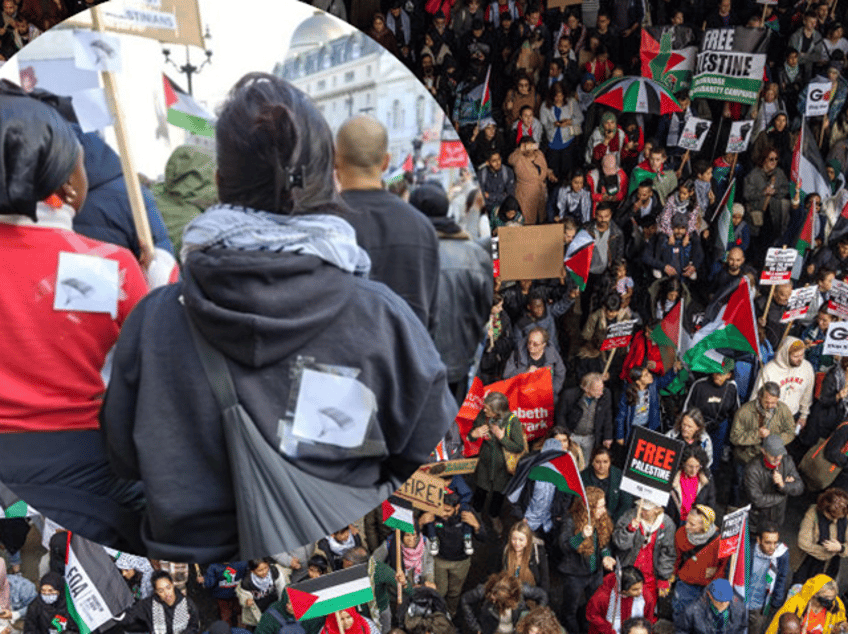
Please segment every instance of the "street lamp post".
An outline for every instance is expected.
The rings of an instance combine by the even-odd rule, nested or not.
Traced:
[[[177,65],[174,61],[170,59],[171,50],[163,47],[162,52],[165,57],[165,61],[175,67],[181,73],[186,75],[188,93],[193,96],[192,76],[200,73],[201,69],[211,62],[213,51],[208,48],[204,51],[206,58],[199,66],[192,64],[190,58],[190,51],[188,45],[186,47],[186,63],[182,65]],[[204,35],[204,40],[212,38],[208,26]]]

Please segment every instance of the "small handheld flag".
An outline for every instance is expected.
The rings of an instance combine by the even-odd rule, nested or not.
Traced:
[[[368,572],[368,564],[364,563],[286,587],[286,592],[291,603],[294,615],[298,621],[320,617],[371,601],[375,597]]]
[[[412,504],[408,501],[393,497],[390,497],[382,503],[382,509],[383,523],[388,527],[408,533],[414,533],[415,531]]]

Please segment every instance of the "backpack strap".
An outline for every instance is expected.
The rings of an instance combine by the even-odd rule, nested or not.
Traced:
[[[186,312],[185,316],[200,359],[206,375],[220,409],[224,411],[238,404],[238,400],[231,374],[223,354],[215,348],[211,344],[197,329],[192,320],[190,315]]]
[[[280,612],[276,608],[270,607],[265,611],[268,613],[282,626],[288,625],[287,624]]]

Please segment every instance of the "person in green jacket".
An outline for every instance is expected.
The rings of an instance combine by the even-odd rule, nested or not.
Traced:
[[[174,150],[167,162],[164,182],[155,184],[151,186],[155,201],[162,215],[177,258],[181,260],[180,256],[183,228],[195,217],[219,201],[215,181],[216,162],[214,152],[201,147],[184,145]]]
[[[503,492],[510,481],[511,475],[507,468],[504,450],[514,453],[526,452],[526,442],[521,422],[517,416],[510,411],[507,396],[498,392],[492,392],[485,397],[483,408],[475,420],[472,428],[468,435],[470,441],[482,439],[477,465],[474,473],[476,488],[471,504],[478,513],[482,513],[488,493],[492,494],[489,511],[495,531],[500,534],[502,530],[500,515],[504,497]]]
[[[613,522],[617,522],[620,517],[633,506],[633,499],[631,495],[621,490],[622,470],[612,464],[612,458],[610,450],[602,445],[594,447],[589,465],[580,474],[585,487],[593,486],[599,488],[604,492],[607,510]]]

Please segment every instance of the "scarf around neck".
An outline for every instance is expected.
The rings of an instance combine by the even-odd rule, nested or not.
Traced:
[[[423,571],[424,538],[419,534],[417,543],[415,547],[409,548],[402,542],[401,550],[402,556],[403,569],[407,571],[412,571],[413,575],[413,583],[417,583],[420,581]]]
[[[712,524],[708,530],[702,533],[692,534],[686,529],[686,536],[689,542],[694,546],[702,546],[708,543],[718,530],[714,523]]]
[[[250,573],[251,581],[258,591],[263,594],[267,593],[273,584],[273,576],[271,570],[264,577],[260,577],[253,572]]]
[[[260,251],[283,252],[312,255],[342,270],[360,277],[367,277],[370,271],[371,263],[368,254],[357,245],[355,231],[349,223],[340,217],[326,214],[284,215],[238,206],[220,204],[212,207],[189,223],[184,230],[181,258],[184,262],[189,253],[214,247],[242,251]]]
[[[327,537],[329,546],[334,555],[341,556],[349,549],[355,547],[355,539],[353,534],[349,532],[348,538],[343,542],[339,542],[331,535]]]

